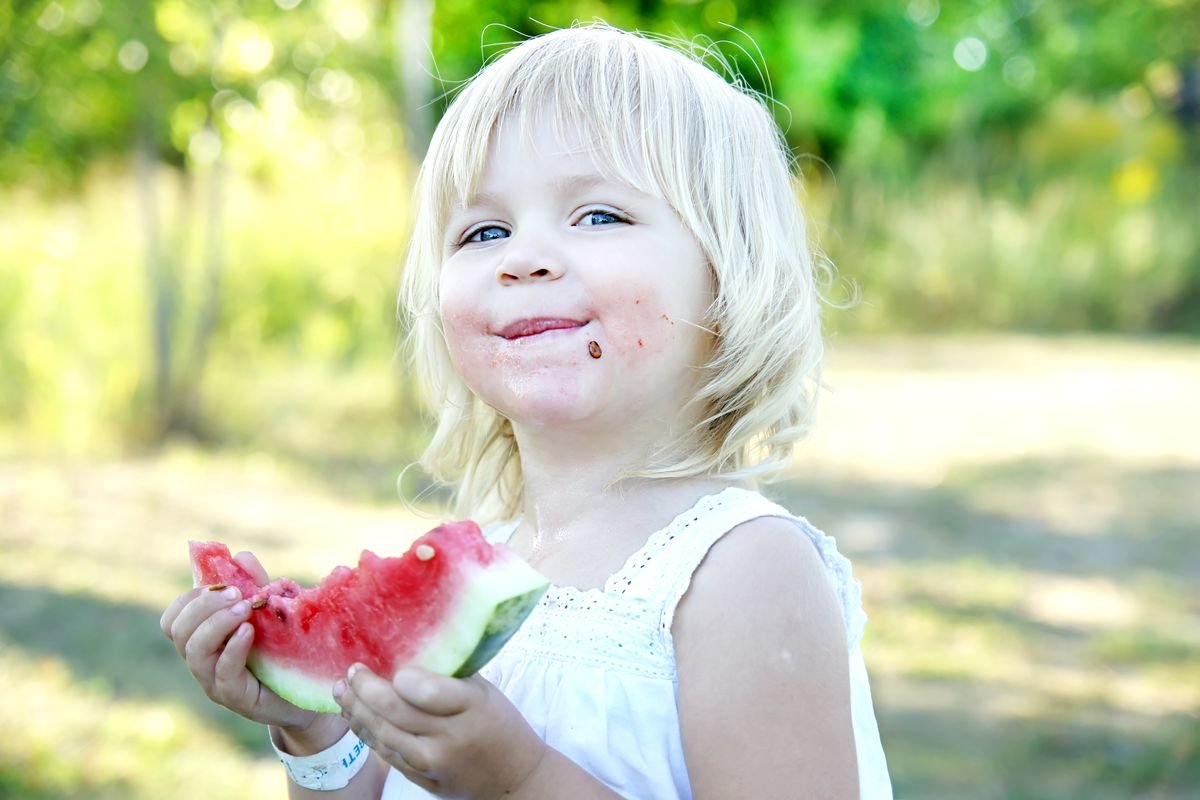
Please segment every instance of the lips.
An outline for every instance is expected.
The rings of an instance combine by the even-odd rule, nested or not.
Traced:
[[[538,335],[549,331],[571,329],[581,327],[587,323],[585,321],[567,318],[530,318],[514,321],[498,331],[498,335],[509,340]]]

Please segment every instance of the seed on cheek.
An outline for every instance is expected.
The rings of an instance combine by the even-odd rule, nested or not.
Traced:
[[[590,341],[588,344],[588,354],[594,359],[599,359],[602,355],[601,347],[597,341]]]

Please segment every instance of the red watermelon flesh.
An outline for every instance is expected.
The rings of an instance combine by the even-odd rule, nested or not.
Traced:
[[[388,678],[399,668],[410,664],[448,675],[467,676],[482,667],[517,629],[549,585],[547,580],[502,544],[489,544],[473,521],[444,524],[417,539],[403,556],[385,559],[363,550],[357,569],[339,566],[319,585],[308,589],[284,577],[262,586],[233,559],[227,546],[217,542],[189,542],[195,585],[234,585],[251,604],[255,638],[247,667],[263,683],[292,704],[317,711],[338,712],[331,688],[357,662]]]

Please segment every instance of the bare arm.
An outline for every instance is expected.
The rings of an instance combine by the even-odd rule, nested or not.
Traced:
[[[680,719],[685,753],[695,800],[741,797],[859,798],[857,763],[850,711],[847,645],[839,606],[816,549],[785,519],[765,517],[745,523],[729,533],[711,549],[679,606],[673,623],[679,678]]]
[[[577,800],[622,800],[619,796],[574,762],[560,752],[547,747],[544,756],[538,766],[516,793],[511,796],[515,800],[556,800],[567,797]]]

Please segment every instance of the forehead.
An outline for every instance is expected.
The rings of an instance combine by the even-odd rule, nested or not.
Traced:
[[[603,183],[624,184],[642,193],[662,197],[661,189],[651,177],[654,173],[646,150],[641,143],[626,140],[623,130],[602,129],[586,110],[562,108],[551,101],[545,100],[527,107],[510,109],[492,121],[487,139],[474,142],[455,154],[447,172],[448,210],[476,203],[480,197],[503,188],[507,182],[526,177],[532,169],[557,187],[568,189]]]
[[[510,116],[500,120],[489,138],[481,171],[473,182],[477,192],[491,191],[509,182],[538,177],[563,188],[579,188],[606,182],[629,183],[628,179],[616,169],[613,158],[605,154],[596,141],[587,139],[579,127],[569,123],[559,128],[549,114],[543,112],[531,117]]]
[[[508,114],[498,120],[488,139],[484,174],[500,160],[520,158],[536,161],[539,165],[560,165],[581,172],[600,172],[603,159],[599,151],[600,144],[587,136],[585,127],[574,119],[558,120],[549,109],[540,108],[530,114]]]

